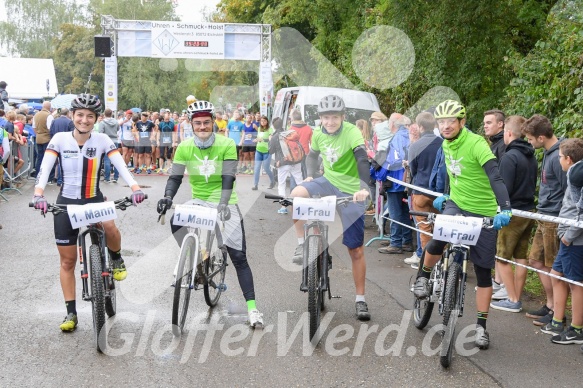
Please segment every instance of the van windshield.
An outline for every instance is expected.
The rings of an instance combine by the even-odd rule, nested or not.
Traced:
[[[370,110],[366,110],[353,108],[346,108],[346,116],[345,120],[353,124],[355,124],[358,119],[363,119],[368,121],[374,111]],[[307,124],[311,126],[315,126],[315,120],[319,120],[319,116],[317,110],[317,105],[305,105],[304,109],[305,113],[305,117],[304,119]]]

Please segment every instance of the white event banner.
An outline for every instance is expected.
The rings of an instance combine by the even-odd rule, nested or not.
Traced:
[[[335,217],[336,201],[336,196],[326,196],[328,197],[316,198],[307,198],[295,197],[293,200],[293,219],[302,220],[312,220],[333,222]]]
[[[204,230],[214,230],[218,214],[217,209],[196,205],[177,205],[175,208],[173,223],[177,225],[186,226],[203,229]]]
[[[225,43],[224,24],[220,23],[190,23],[166,21],[153,21],[151,32],[152,41],[151,52],[151,57],[156,58],[177,58],[200,59],[224,59]]]
[[[476,245],[478,239],[482,230],[483,218],[446,215],[441,214],[436,216],[434,225],[433,238],[437,240],[444,241],[455,244]]]
[[[259,83],[260,111],[261,115],[268,116],[268,106],[272,105],[273,92],[274,87],[273,82],[271,62],[261,62],[260,65]]]
[[[75,229],[86,226],[90,224],[94,224],[105,221],[117,219],[117,214],[114,202],[110,201],[108,202],[94,203],[83,205],[67,205],[67,212],[73,228]]]
[[[105,108],[109,108],[113,111],[117,111],[118,99],[118,93],[117,88],[118,84],[117,63],[117,57],[113,56],[111,57],[106,57],[105,60],[104,92],[105,100]]]

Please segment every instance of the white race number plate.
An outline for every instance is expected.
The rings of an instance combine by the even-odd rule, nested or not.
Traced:
[[[438,240],[456,244],[475,245],[481,233],[483,221],[482,218],[445,215],[437,215],[434,225],[433,238]]]
[[[316,198],[307,198],[295,197],[293,201],[293,219],[302,220],[312,220],[333,222],[335,217],[336,201],[336,196],[326,196],[328,197]]]
[[[216,223],[218,214],[217,209],[194,205],[177,205],[174,214],[174,224],[183,226],[187,226],[207,230],[214,230]]]
[[[95,224],[104,221],[112,220],[117,218],[117,214],[114,202],[110,201],[111,202],[94,203],[83,205],[67,205],[67,211],[72,227],[75,229],[91,224]]]

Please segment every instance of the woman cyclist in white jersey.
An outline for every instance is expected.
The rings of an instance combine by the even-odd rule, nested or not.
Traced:
[[[100,172],[104,155],[107,155],[124,180],[132,189],[132,198],[134,205],[144,201],[144,194],[128,170],[118,149],[107,135],[92,131],[102,106],[96,95],[80,94],[72,103],[73,120],[75,127],[74,131],[57,133],[48,144],[36,182],[33,200],[34,207],[46,213],[48,204],[43,194],[50,172],[58,157],[63,179],[63,184],[56,202],[61,205],[95,203],[104,201],[103,195],[99,189]],[[77,238],[79,229],[73,229],[66,212],[54,216],[54,234],[60,257],[60,280],[67,310],[67,315],[60,326],[62,331],[73,331],[78,324],[75,299],[75,276],[74,272],[77,258]],[[112,260],[114,279],[120,281],[126,279],[127,273],[121,254],[121,235],[113,220],[102,222],[106,236],[109,253]]]

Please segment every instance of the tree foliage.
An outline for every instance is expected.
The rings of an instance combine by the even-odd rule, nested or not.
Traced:
[[[0,21],[0,43],[9,54],[13,56],[17,55],[29,58],[47,58],[51,56],[54,48],[54,42],[60,38],[59,31],[61,25],[65,23],[83,23],[83,14],[80,12],[81,8],[72,0],[5,0],[7,21]]]

